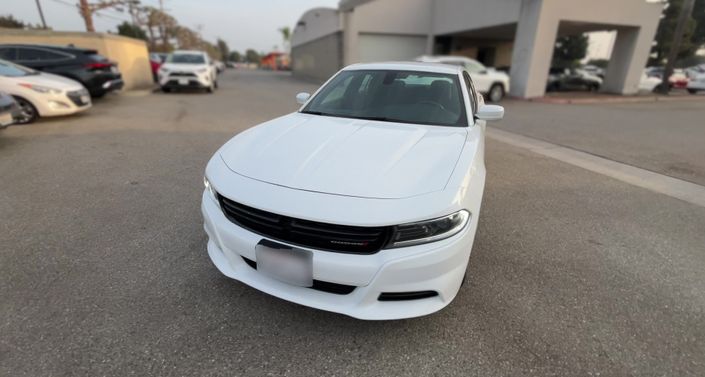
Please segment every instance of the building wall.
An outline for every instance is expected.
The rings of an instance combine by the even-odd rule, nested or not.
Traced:
[[[309,42],[302,44],[293,47],[291,55],[292,59],[292,69],[294,76],[310,79],[322,82],[326,80],[339,70],[342,66],[342,33],[337,32]]]
[[[291,42],[292,47],[310,42],[340,31],[341,31],[341,25],[340,16],[338,10],[331,8],[315,8],[303,14],[294,29]]]
[[[476,29],[505,24],[516,23],[519,18],[522,0],[435,0],[435,4],[433,14],[433,33],[438,35],[454,33],[469,29]]]
[[[60,32],[41,30],[0,29],[0,44],[30,44],[67,45],[72,44],[77,47],[97,50],[100,54],[117,63],[122,74],[126,90],[148,88],[153,85],[153,81],[146,42],[139,40],[115,35],[100,33],[66,32]]]

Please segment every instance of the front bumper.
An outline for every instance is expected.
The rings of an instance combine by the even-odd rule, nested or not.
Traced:
[[[184,88],[188,88],[203,89],[211,87],[212,83],[206,74],[195,74],[185,75],[159,74],[159,85],[163,88],[169,88],[173,89]]]
[[[48,94],[40,101],[34,101],[33,103],[42,117],[60,116],[69,115],[84,111],[91,108],[92,104],[89,93],[84,89],[73,91],[55,95]]]
[[[350,294],[334,294],[287,284],[261,274],[247,263],[245,258],[256,262],[255,246],[263,237],[235,225],[226,218],[218,205],[205,191],[202,200],[202,210],[205,230],[209,237],[207,248],[211,260],[223,274],[269,294],[298,304],[368,320],[384,320],[417,317],[433,313],[447,306],[455,298],[464,277],[477,225],[476,213],[462,232],[448,239],[429,244],[381,251],[371,255],[353,255],[309,249],[313,254],[313,269],[314,279],[324,282],[356,286]],[[379,301],[380,293],[414,292],[419,291],[434,291],[438,296],[405,301]]]

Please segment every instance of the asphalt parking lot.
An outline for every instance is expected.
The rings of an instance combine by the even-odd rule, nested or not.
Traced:
[[[487,146],[488,178],[480,221],[466,282],[455,301],[443,311],[427,317],[393,322],[366,322],[293,304],[271,297],[222,276],[207,258],[200,209],[203,169],[214,151],[233,135],[254,125],[296,109],[294,94],[316,87],[279,73],[227,71],[220,79],[221,89],[213,95],[196,93],[110,96],[83,115],[0,131],[0,376],[228,375],[353,376],[547,376],[699,376],[705,368],[705,209],[491,139]],[[539,125],[551,110],[551,128],[586,116],[584,110],[643,114],[643,105],[617,105],[607,108],[507,103],[508,118],[495,127],[518,132],[525,121],[525,135],[554,137]],[[639,156],[610,137],[600,144],[597,132],[574,146],[599,146],[603,156],[630,163]],[[683,137],[678,156],[697,165],[705,160],[690,137]],[[705,119],[705,105],[689,110],[692,119]],[[675,114],[672,103],[656,103],[656,108]],[[688,126],[689,135],[702,135],[701,127]],[[649,117],[635,116],[642,124]]]

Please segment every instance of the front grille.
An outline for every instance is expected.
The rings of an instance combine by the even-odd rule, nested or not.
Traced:
[[[346,295],[351,293],[355,290],[355,286],[341,284],[322,281],[317,280],[313,280],[313,285],[309,288],[316,290],[329,293],[341,295]],[[256,270],[257,268],[257,262],[244,257],[241,258],[252,268]]]
[[[83,96],[88,96],[88,91],[84,89],[79,90],[67,92],[67,96],[75,105],[80,106],[86,105],[88,102],[83,101],[81,98]]]
[[[293,244],[327,251],[358,254],[373,254],[380,250],[388,241],[391,233],[391,227],[367,227],[349,226],[317,222],[289,217],[264,211],[243,205],[219,195],[219,200],[224,213],[229,220],[246,229],[269,238]]]
[[[197,76],[193,73],[185,72],[173,72],[168,75],[171,77],[195,77]]]

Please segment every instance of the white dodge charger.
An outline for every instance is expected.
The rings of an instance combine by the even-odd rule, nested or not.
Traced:
[[[502,119],[505,110],[501,106],[485,105],[464,68],[430,63],[377,63],[348,66],[336,74],[313,95],[301,92],[296,99],[303,105],[299,111],[264,123],[235,136],[216,152],[207,165],[202,203],[203,225],[209,237],[207,248],[211,260],[224,275],[285,300],[362,319],[398,319],[426,315],[442,309],[454,299],[463,281],[477,227],[485,180],[484,145],[485,121]]]

